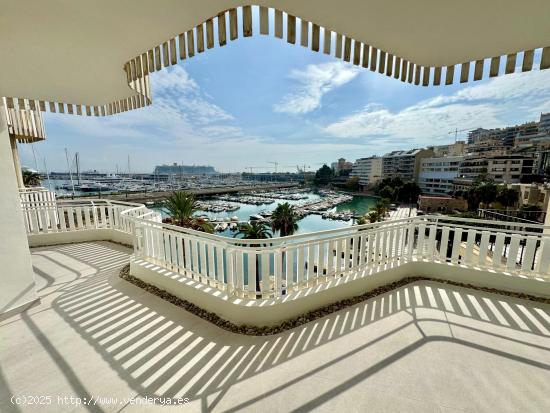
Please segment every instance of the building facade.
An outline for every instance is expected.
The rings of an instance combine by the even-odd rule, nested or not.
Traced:
[[[436,196],[432,196],[420,195],[418,202],[418,209],[426,213],[443,212],[463,211],[467,211],[468,207],[466,199],[460,198],[446,197]]]
[[[465,158],[462,156],[447,156],[445,157],[439,157],[423,158],[421,162],[421,167],[419,175],[418,182],[423,194],[444,196],[450,194],[453,190],[453,185],[454,179],[458,177],[460,165]]]
[[[370,157],[357,159],[353,166],[350,176],[359,178],[359,184],[361,189],[365,189],[377,183],[381,179],[382,175],[382,158],[377,156],[372,156]]]
[[[545,114],[541,113],[539,121],[529,122],[519,125],[501,128],[489,129],[480,128],[473,130],[468,133],[468,145],[475,145],[482,140],[493,139],[499,142],[503,146],[509,148],[514,147],[514,140],[518,137],[536,135],[541,132],[550,131],[550,113]]]
[[[431,147],[434,153],[434,157],[455,156],[461,156],[465,154],[466,149],[467,145],[464,141],[457,141],[453,143],[446,145],[440,145]]]
[[[414,149],[406,151],[394,151],[387,154],[382,157],[382,178],[394,177],[398,177],[405,181],[409,181],[413,180],[418,182],[418,177],[420,170],[422,159],[433,156],[435,152],[431,149]]]
[[[331,168],[337,173],[339,173],[343,171],[351,171],[353,167],[353,163],[348,161],[347,162],[345,158],[340,158],[335,162],[331,163]]]
[[[521,182],[522,176],[533,175],[535,166],[535,157],[531,155],[528,154],[524,155],[510,155],[486,157],[477,157],[465,158],[460,165],[459,174],[460,179],[473,180],[480,175],[485,173],[497,183],[504,183],[509,184]]]

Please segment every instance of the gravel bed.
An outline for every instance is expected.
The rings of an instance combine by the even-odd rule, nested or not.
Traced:
[[[260,327],[247,325],[237,325],[220,317],[216,314],[208,311],[190,302],[175,296],[153,285],[147,283],[129,274],[130,266],[129,264],[122,268],[119,275],[123,279],[142,289],[186,310],[191,313],[225,330],[235,333],[256,336],[263,336],[277,334],[297,327],[359,303],[416,281],[431,281],[496,294],[543,303],[550,304],[550,298],[539,297],[527,294],[477,286],[445,280],[440,280],[427,277],[409,277],[374,289],[362,294],[327,305],[294,318],[285,321],[277,325]]]

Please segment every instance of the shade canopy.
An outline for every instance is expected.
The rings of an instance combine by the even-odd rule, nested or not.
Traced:
[[[419,85],[442,85],[460,81],[479,80],[489,65],[491,76],[514,72],[518,64],[524,70],[532,70],[534,49],[544,48],[540,69],[550,65],[550,1],[546,0],[420,0],[416,1],[404,0],[256,0],[253,9],[237,0],[115,0],[74,1],[58,0],[0,0],[0,96],[10,97],[9,105],[78,114],[105,115],[144,106],[150,103],[149,73],[207,50],[250,35],[267,34],[335,57],[397,79]],[[498,70],[502,58],[506,65],[505,70]]]

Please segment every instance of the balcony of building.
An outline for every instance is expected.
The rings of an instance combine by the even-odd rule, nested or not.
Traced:
[[[101,200],[59,201],[47,190],[24,190],[20,195],[40,303],[0,323],[2,337],[18,337],[0,345],[4,395],[78,396],[93,401],[89,411],[145,411],[143,396],[174,401],[182,397],[193,411],[257,410],[268,402],[272,411],[369,407],[375,409],[424,411],[545,409],[544,383],[548,380],[550,341],[550,299],[550,239],[543,226],[518,222],[478,221],[437,216],[425,216],[269,240],[235,240],[160,223],[159,215],[141,205]],[[488,376],[496,377],[506,394],[485,383]],[[10,409],[9,397],[2,397],[3,408]]]
[[[516,220],[475,220],[429,215],[267,240],[231,239],[164,224],[157,213],[139,204],[103,200],[59,201],[46,189],[23,189],[20,181],[16,143],[44,139],[41,111],[79,116],[113,116],[153,104],[149,74],[258,33],[329,55],[357,67],[417,87],[440,87],[550,67],[548,3],[529,0],[518,17],[517,1],[466,2],[458,7],[433,1],[411,7],[409,2],[350,1],[345,3],[264,1],[253,7],[236,2],[148,1],[40,2],[1,2],[0,71],[0,226],[2,230],[0,262],[0,411],[155,411],[163,404],[187,404],[161,408],[167,411],[313,411],[548,411],[547,383],[550,376],[550,226]],[[390,160],[383,170],[413,178],[413,160]],[[483,162],[474,160],[470,166],[472,175]],[[487,21],[499,21],[488,29]]]

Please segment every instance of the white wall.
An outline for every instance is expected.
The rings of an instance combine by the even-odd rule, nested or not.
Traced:
[[[0,105],[0,227],[1,231],[0,238],[0,315],[30,304],[37,299],[30,253],[27,240],[20,203],[16,175],[12,155],[9,136],[3,106]]]
[[[183,276],[174,273],[150,263],[137,259],[132,259],[130,263],[130,273],[143,281],[156,286],[176,296],[192,303],[238,325],[242,324],[260,326],[275,325],[281,322],[344,299],[356,296],[407,277],[421,276],[510,291],[520,292],[539,296],[550,297],[550,282],[533,278],[514,276],[444,263],[420,262],[411,262],[398,266],[383,268],[381,272],[371,269],[358,274],[353,273],[309,289],[293,292],[284,297],[260,300],[233,297]]]
[[[36,234],[30,234],[28,237],[28,244],[32,247],[39,247],[53,245],[79,243],[105,240],[127,245],[132,246],[133,244],[133,235],[116,230],[107,228],[100,228],[96,229],[86,229],[74,231],[60,232],[55,232]]]

